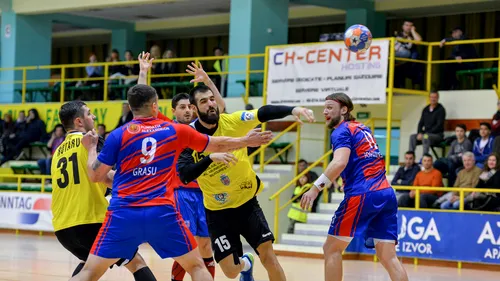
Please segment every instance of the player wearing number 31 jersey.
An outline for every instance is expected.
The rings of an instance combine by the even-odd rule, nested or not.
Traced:
[[[326,97],[325,102],[324,114],[328,125],[333,131],[331,137],[332,148],[334,152],[333,159],[325,171],[315,182],[313,187],[301,197],[301,207],[306,208],[311,206],[320,191],[331,184],[331,180],[341,175],[343,180],[345,197],[333,217],[327,239],[324,246],[325,266],[325,276],[327,281],[342,281],[342,254],[354,236],[365,240],[365,245],[370,248],[376,247],[377,255],[393,281],[403,281],[408,280],[407,274],[397,258],[395,246],[397,242],[397,202],[395,193],[388,182],[386,176],[385,164],[376,142],[368,128],[362,124],[354,121],[350,113],[353,109],[353,104],[349,96],[343,93],[336,93]]]

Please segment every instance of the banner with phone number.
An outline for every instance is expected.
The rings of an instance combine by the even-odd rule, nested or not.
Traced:
[[[489,214],[457,213],[399,210],[398,215],[398,236],[399,242],[396,248],[399,257],[411,257],[454,261],[475,262],[500,264],[500,215]],[[369,254],[374,254],[375,250],[365,248],[363,239],[354,239],[346,251],[351,252]]]

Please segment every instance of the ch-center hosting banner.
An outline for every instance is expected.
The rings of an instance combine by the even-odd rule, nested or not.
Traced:
[[[386,96],[389,50],[389,40],[374,40],[370,48],[364,53],[354,53],[347,50],[343,42],[329,42],[320,44],[279,46],[269,48],[267,86],[267,104],[290,105],[323,105],[326,96],[336,92],[343,92],[350,96],[354,103],[361,104],[386,104]]]

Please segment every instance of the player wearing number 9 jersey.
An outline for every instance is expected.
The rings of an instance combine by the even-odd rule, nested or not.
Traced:
[[[176,175],[174,164],[182,150],[189,147],[198,151],[223,151],[241,148],[249,145],[256,146],[269,141],[272,137],[271,132],[253,133],[250,137],[236,138],[219,137],[213,138],[197,132],[188,126],[173,123],[158,119],[158,97],[154,88],[144,85],[136,85],[128,91],[128,101],[134,116],[133,120],[112,132],[108,137],[101,152],[98,156],[95,150],[97,143],[97,135],[94,130],[83,137],[82,144],[88,149],[88,174],[92,181],[104,181],[112,167],[116,164],[116,173],[113,179],[112,196],[105,219],[98,236],[93,245],[91,253],[83,270],[71,280],[97,280],[104,274],[108,267],[121,257],[131,258],[140,244],[148,242],[161,258],[174,258],[191,276],[194,281],[204,281],[213,280],[205,266],[198,251],[193,251],[197,245],[193,237],[176,208],[172,188],[167,188],[168,184]]]
[[[53,224],[56,237],[63,246],[81,261],[73,273],[74,276],[82,269],[103,222],[106,211],[109,204],[105,196],[107,185],[111,187],[111,178],[107,177],[105,183],[91,181],[87,174],[87,163],[88,153],[82,142],[83,133],[93,129],[95,117],[85,103],[80,101],[73,101],[65,104],[61,107],[59,114],[60,119],[68,133],[62,144],[58,147],[53,156],[51,171],[52,177],[52,202]],[[128,257],[130,261],[121,258],[116,264],[125,266],[134,274],[135,280],[147,281],[156,280],[151,272],[137,252],[137,247],[133,256]],[[98,150],[102,145],[95,148]],[[111,177],[114,172],[110,172]]]

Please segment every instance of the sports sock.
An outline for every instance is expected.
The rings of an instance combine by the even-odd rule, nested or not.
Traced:
[[[182,267],[177,261],[175,261],[172,267],[172,281],[182,281],[186,273],[186,272]]]
[[[243,270],[242,268],[242,272],[244,272],[250,270],[251,266],[251,263],[249,259],[247,258],[249,257],[242,257],[241,260],[243,261],[244,265]]]
[[[209,257],[211,258],[203,258],[205,266],[206,266],[212,277],[213,278],[215,278],[215,262],[213,258],[214,257]]]
[[[85,264],[86,263],[79,263],[72,274],[72,277],[76,275],[81,271]]]
[[[134,279],[136,281],[157,281],[157,280],[148,266],[147,268],[147,266],[140,269],[133,273]]]

